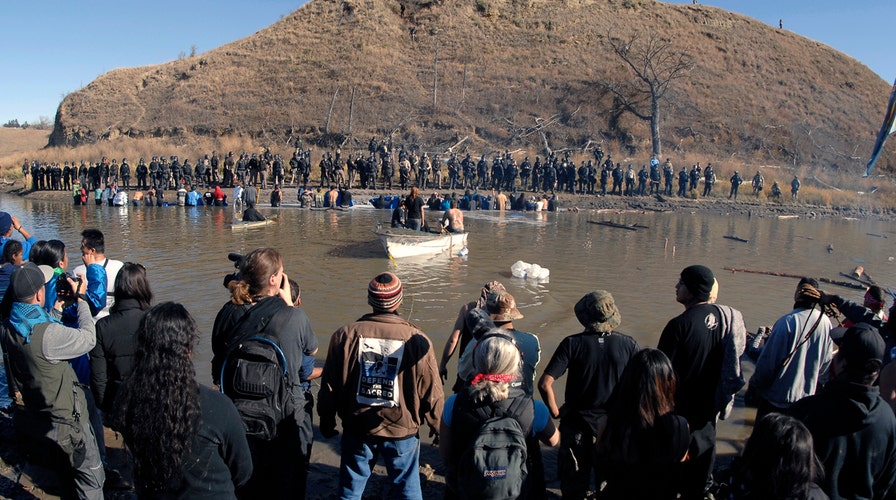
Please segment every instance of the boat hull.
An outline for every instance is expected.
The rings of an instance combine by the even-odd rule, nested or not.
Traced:
[[[408,230],[391,230],[375,231],[389,256],[395,259],[400,258],[433,255],[454,249],[459,250],[466,246],[468,233],[431,234]]]
[[[259,221],[245,222],[236,219],[232,222],[231,227],[232,230],[239,230],[256,228],[278,223],[278,217],[274,216],[263,221]]]

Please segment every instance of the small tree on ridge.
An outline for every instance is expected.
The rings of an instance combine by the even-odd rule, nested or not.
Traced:
[[[612,93],[618,110],[627,111],[642,120],[649,122],[651,133],[653,154],[661,156],[661,144],[659,126],[661,117],[660,110],[660,101],[668,97],[668,92],[676,80],[687,77],[694,66],[690,55],[672,50],[670,41],[654,35],[648,35],[642,38],[635,34],[626,40],[615,38],[608,32],[607,40],[616,56],[623,61],[630,71],[631,78],[621,82],[605,80],[600,80],[598,84]]]

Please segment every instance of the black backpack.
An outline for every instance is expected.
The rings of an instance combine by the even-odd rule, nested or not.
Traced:
[[[483,420],[473,435],[471,443],[460,455],[457,472],[459,498],[499,500],[519,498],[523,493],[523,488],[528,475],[526,435],[516,415],[523,404],[532,404],[531,398],[520,398],[507,409],[481,407],[473,410]]]
[[[263,440],[271,440],[276,437],[278,425],[286,418],[291,417],[296,407],[292,392],[293,383],[286,358],[281,348],[274,340],[261,336],[274,314],[286,305],[280,298],[270,298],[250,308],[234,326],[220,372],[220,390],[233,401],[246,427],[246,435]]]

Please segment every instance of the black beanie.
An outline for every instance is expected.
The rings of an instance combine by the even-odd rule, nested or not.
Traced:
[[[682,270],[680,277],[681,281],[697,301],[704,301],[708,300],[715,280],[712,271],[707,267],[700,265],[693,265]]]

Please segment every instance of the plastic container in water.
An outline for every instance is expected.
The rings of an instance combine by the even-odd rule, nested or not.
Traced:
[[[516,261],[511,267],[511,272],[514,277],[518,278],[540,280],[548,280],[550,273],[549,269],[544,268],[537,264],[530,264],[523,261]]]

